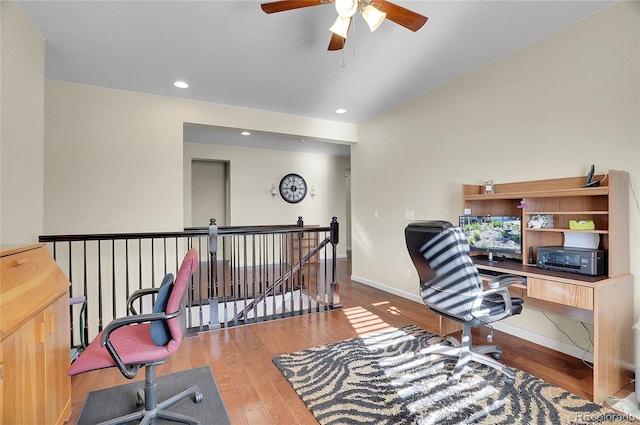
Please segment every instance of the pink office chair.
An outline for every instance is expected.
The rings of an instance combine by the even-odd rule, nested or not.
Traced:
[[[102,423],[111,425],[122,424],[141,419],[141,424],[153,423],[157,419],[163,419],[190,424],[199,424],[200,420],[164,410],[185,397],[193,396],[193,401],[199,403],[203,397],[199,387],[194,386],[162,402],[157,403],[155,367],[161,364],[180,347],[183,336],[179,317],[182,313],[181,302],[191,276],[199,264],[196,249],[191,249],[187,253],[180,267],[174,283],[172,274],[168,274],[159,288],[142,289],[129,296],[128,305],[134,315],[115,319],[95,338],[72,365],[68,371],[68,375],[74,375],[94,370],[117,366],[126,378],[133,379],[141,367],[145,367],[145,380],[144,389],[138,392],[137,406],[145,405],[142,410]],[[137,314],[133,308],[133,302],[143,296],[154,293],[158,294],[151,314]]]

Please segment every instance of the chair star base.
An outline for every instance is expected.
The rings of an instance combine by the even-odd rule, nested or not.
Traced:
[[[139,406],[145,405],[144,409],[139,411],[100,423],[99,425],[118,425],[140,420],[140,425],[152,424],[157,419],[163,419],[175,422],[193,425],[197,425],[202,422],[198,419],[165,410],[182,399],[192,396],[195,403],[200,403],[203,399],[203,395],[198,385],[194,386],[175,395],[164,401],[157,403],[156,396],[156,389],[155,364],[149,365],[145,368],[145,384],[144,388],[138,391],[136,405]]]
[[[447,336],[447,341],[452,344],[451,346],[439,344],[435,344],[431,346],[421,349],[418,354],[422,356],[431,355],[441,355],[458,358],[458,360],[448,381],[452,384],[458,383],[462,375],[464,367],[469,361],[480,363],[493,368],[505,375],[507,383],[512,384],[515,380],[515,372],[510,368],[497,361],[502,356],[502,348],[494,345],[471,346],[471,326],[464,324],[463,329],[462,345],[458,340],[451,336]],[[492,353],[494,358],[487,356]]]

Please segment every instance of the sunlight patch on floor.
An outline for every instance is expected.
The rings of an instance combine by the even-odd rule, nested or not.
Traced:
[[[343,309],[343,312],[357,333],[361,336],[386,330],[392,330],[396,328],[388,324],[377,315],[373,313],[361,306],[357,306],[355,307]]]
[[[447,375],[439,373],[445,367],[442,360],[431,363],[431,356],[424,356],[414,351],[410,351],[378,361],[378,365],[390,379],[399,397],[406,400],[413,399],[406,406],[410,412],[416,412],[427,406],[437,405],[453,394],[460,394],[458,401],[451,405],[445,406],[420,418],[418,422],[421,425],[432,425],[440,423],[454,412],[474,404],[481,400],[495,396],[497,391],[492,385],[487,385],[479,390],[468,395],[462,396],[468,392],[469,386],[476,386],[483,378],[479,376],[472,376],[470,380],[449,385]],[[386,323],[375,314],[362,307],[358,306],[343,311],[351,324],[358,332],[367,348],[374,351],[397,345],[415,338],[403,330],[391,326]],[[485,417],[492,411],[503,407],[506,400],[497,400],[473,415],[474,421]],[[395,310],[400,314],[400,310],[389,307],[388,311]],[[434,388],[441,388],[437,392]]]
[[[396,307],[392,306],[387,309],[387,311],[390,313],[394,315],[400,315],[402,314],[401,310]]]

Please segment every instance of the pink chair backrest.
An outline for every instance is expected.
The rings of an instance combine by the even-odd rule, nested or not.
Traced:
[[[185,256],[179,270],[170,296],[167,302],[166,313],[172,313],[178,311],[184,294],[189,283],[192,273],[197,269],[199,261],[198,254],[196,249],[190,249]],[[182,315],[171,319],[167,321],[173,340],[169,342],[168,349],[172,351],[176,350],[180,345],[182,338],[181,316],[187,312],[183,311]],[[173,346],[176,342],[178,346]]]

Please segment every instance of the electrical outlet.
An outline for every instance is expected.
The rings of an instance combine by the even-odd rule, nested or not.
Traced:
[[[378,210],[375,210],[373,214],[373,218],[376,220],[379,219],[379,214]]]
[[[407,268],[405,272],[405,276],[407,279],[411,278],[411,272],[409,268]]]
[[[411,210],[405,210],[405,219],[408,220],[414,220],[415,218],[415,212]]]

